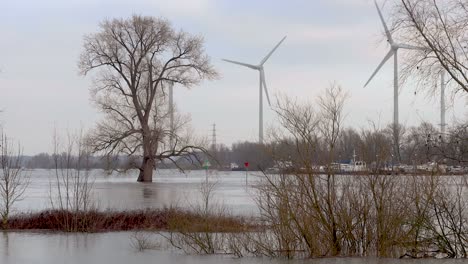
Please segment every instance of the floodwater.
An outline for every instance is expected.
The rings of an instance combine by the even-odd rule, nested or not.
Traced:
[[[195,264],[214,264],[218,263],[237,264],[300,264],[304,263],[325,264],[374,264],[452,264],[465,263],[461,260],[410,260],[363,258],[333,258],[289,261],[284,259],[252,258],[248,257],[239,259],[223,255],[187,255],[167,249],[147,250],[139,252],[131,246],[132,232],[119,232],[99,234],[58,234],[19,232],[0,233],[0,264],[18,264],[41,263],[48,264],[65,263],[69,264],[100,263],[125,264],[134,263]]]
[[[247,176],[250,188],[246,188],[246,172],[216,171],[210,171],[206,172],[202,170],[181,172],[177,170],[159,170],[154,173],[153,183],[136,183],[138,173],[134,170],[127,173],[115,173],[108,175],[104,170],[92,170],[89,175],[93,186],[92,199],[97,207],[102,210],[112,209],[117,210],[126,210],[152,208],[160,208],[172,206],[187,208],[194,206],[201,201],[201,184],[206,181],[207,175],[209,181],[215,184],[213,201],[224,206],[231,212],[235,214],[252,215],[258,213],[253,196],[254,189],[250,186],[259,180],[261,174],[257,172],[249,172]],[[16,212],[23,212],[34,211],[51,208],[51,193],[55,192],[56,185],[55,170],[33,170],[27,172],[30,178],[30,182],[22,200],[15,204]]]
[[[95,206],[101,210],[127,210],[151,208],[161,208],[173,206],[187,208],[201,204],[201,185],[208,179],[210,183],[214,183],[213,197],[209,202],[222,205],[232,213],[238,215],[258,215],[259,211],[255,201],[256,186],[262,179],[262,172],[248,171],[246,184],[246,172],[238,171],[219,171],[211,170],[207,172],[203,170],[187,171],[183,173],[178,170],[159,170],[155,171],[152,183],[136,183],[138,172],[134,170],[127,173],[116,173],[108,174],[102,170],[91,170],[89,179],[93,186],[92,197]],[[51,208],[51,198],[56,191],[56,178],[54,170],[32,170],[26,172],[30,178],[30,182],[27,188],[23,199],[14,204],[14,213],[36,211]]]
[[[151,234],[151,238],[158,242],[159,248],[140,252],[131,246],[132,232],[121,232],[86,234],[72,234],[41,232],[2,232],[0,236],[0,264],[43,263],[111,263],[115,264],[124,263],[185,263],[190,264],[207,263],[267,264],[306,263],[329,264],[368,264],[372,263],[389,264],[421,263],[436,264],[449,264],[462,263],[462,260],[412,260],[361,258],[334,258],[290,261],[282,259],[256,258],[249,257],[238,259],[224,255],[186,255],[167,246],[162,238],[155,234]],[[260,172],[249,172],[246,185],[246,172],[219,172],[191,171],[184,174],[174,170],[161,170],[156,172],[153,183],[136,183],[137,172],[107,175],[103,170],[94,170],[90,172],[93,183],[93,191],[92,196],[98,208],[102,210],[125,210],[151,208],[161,208],[169,206],[176,206],[186,208],[200,203],[200,186],[206,179],[207,175],[210,182],[215,182],[214,201],[225,206],[234,214],[251,215],[259,214],[253,198],[255,189],[253,187],[262,177]],[[55,178],[54,171],[42,170],[27,171],[31,179],[23,199],[15,204],[16,213],[21,212],[35,211],[50,208],[51,193],[55,191]]]

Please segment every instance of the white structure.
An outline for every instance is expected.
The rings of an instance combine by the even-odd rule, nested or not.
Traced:
[[[174,84],[175,83],[171,82],[169,84],[169,105],[170,123],[170,148],[174,147],[173,146],[174,134],[174,112],[173,93],[173,88]]]
[[[367,166],[366,162],[362,161],[354,161],[350,164],[341,164],[335,165],[335,169],[336,169],[342,172],[363,172],[367,171]],[[339,169],[338,167],[339,165]]]
[[[445,105],[445,71],[446,70],[442,69],[440,75],[441,81],[440,86],[441,84],[441,97],[440,106],[441,114],[440,118],[441,120],[440,127],[440,131],[443,136],[445,133],[446,122],[445,119],[446,106]]]
[[[423,48],[409,45],[405,44],[396,43],[393,39],[391,34],[386,24],[378,5],[376,1],[374,1],[380,18],[384,28],[387,39],[390,45],[390,49],[389,51],[382,61],[378,66],[364,86],[365,88],[381,68],[393,55],[394,59],[394,108],[393,123],[396,128],[399,124],[399,120],[398,91],[398,54],[397,56],[398,49],[423,50],[425,49]]]
[[[353,171],[358,172],[368,171],[367,170],[367,166],[366,162],[362,161],[354,161],[353,166]]]
[[[267,55],[258,65],[254,65],[235,61],[231,60],[223,59],[224,61],[243,66],[259,71],[259,127],[259,143],[262,144],[263,142],[263,93],[262,88],[264,89],[266,94],[269,105],[271,106],[269,96],[265,79],[265,75],[263,66],[265,63],[274,52],[285,39],[286,35]]]

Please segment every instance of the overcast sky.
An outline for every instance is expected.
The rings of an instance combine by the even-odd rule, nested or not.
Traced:
[[[390,60],[367,88],[362,87],[389,48],[382,38],[382,28],[372,0],[237,0],[135,0],[131,1],[115,0],[29,0],[4,1],[0,1],[0,96],[0,122],[10,136],[21,141],[26,155],[51,151],[52,134],[55,126],[61,129],[91,128],[101,116],[89,101],[90,78],[78,75],[77,62],[81,50],[83,35],[97,31],[99,22],[107,18],[126,17],[136,14],[166,17],[175,28],[204,35],[207,52],[221,75],[219,80],[204,83],[189,90],[178,86],[175,90],[175,101],[182,112],[191,114],[192,125],[199,136],[209,136],[213,122],[217,125],[218,142],[229,144],[242,140],[256,141],[258,137],[258,73],[250,69],[222,62],[222,57],[254,64],[258,63],[284,35],[288,37],[265,65],[266,75],[270,96],[282,94],[313,102],[321,91],[333,81],[342,85],[351,95],[346,108],[346,124],[360,129],[368,126],[368,120],[379,121],[383,125],[392,121],[393,103],[393,64]],[[439,99],[415,93],[415,87],[408,84],[400,91],[400,122],[407,125],[428,121],[439,124]],[[456,99],[447,114],[447,121],[465,117],[465,101]],[[265,128],[275,125],[274,113],[264,104]],[[383,6],[384,16],[390,11]]]

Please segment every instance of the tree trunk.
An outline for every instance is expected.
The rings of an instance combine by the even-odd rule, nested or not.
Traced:
[[[140,170],[139,176],[137,181],[140,182],[152,182],[153,173],[154,163],[154,159],[148,157],[144,157],[143,160]]]
[[[151,135],[150,130],[147,124],[149,122],[145,119],[142,124],[143,130],[142,140],[143,142],[143,158],[142,163],[140,167],[140,173],[137,181],[140,182],[152,182],[153,170],[155,162],[151,139]]]

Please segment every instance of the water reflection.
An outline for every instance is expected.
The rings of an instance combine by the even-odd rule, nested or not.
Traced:
[[[217,263],[238,264],[334,264],[372,264],[376,263],[383,264],[454,264],[463,263],[463,260],[435,260],[431,259],[417,260],[384,259],[370,258],[337,258],[298,260],[291,261],[280,259],[258,258],[246,258],[238,259],[227,256],[216,255],[206,256],[186,255],[179,252],[166,250],[150,250],[138,252],[130,246],[131,232],[122,232],[98,234],[63,234],[12,232],[0,235],[0,260],[2,264],[57,263],[79,264],[86,263],[110,263],[114,264],[143,263],[158,263],[213,264]],[[160,237],[154,235],[156,240],[163,242]]]
[[[145,183],[143,186],[142,190],[143,198],[146,202],[148,199],[152,199],[154,195],[154,191],[153,190],[149,185],[151,183]]]
[[[2,247],[1,247],[3,252],[2,253],[3,258],[8,258],[9,254],[10,254],[9,249],[9,236],[8,232],[4,232],[6,231],[2,232]],[[4,263],[3,260],[2,263]]]

